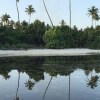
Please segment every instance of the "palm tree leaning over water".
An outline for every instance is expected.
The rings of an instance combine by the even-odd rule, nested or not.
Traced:
[[[30,25],[30,21],[32,13],[35,13],[35,11],[33,7],[31,6],[33,5],[28,5],[28,9],[27,7],[25,11],[29,16],[29,23]]]
[[[18,15],[18,20],[20,23],[19,12],[18,6],[19,0],[16,0],[16,7]]]
[[[95,20],[96,16],[98,16],[99,9],[94,6],[90,7],[92,8],[88,8],[88,15],[91,16],[92,20],[92,28],[93,26],[93,21]]]
[[[43,4],[47,14],[51,23],[51,24],[53,28],[53,23],[49,14],[47,8],[44,0],[43,0]]]

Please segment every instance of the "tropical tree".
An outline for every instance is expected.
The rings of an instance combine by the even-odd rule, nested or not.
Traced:
[[[53,23],[50,16],[48,11],[44,0],[43,0],[43,4],[47,14],[51,23],[51,24],[53,28]]]
[[[18,15],[18,20],[20,23],[19,12],[18,6],[19,0],[16,0],[16,7]]]
[[[9,23],[12,28],[13,28],[13,27],[15,23],[13,20],[10,20]]]
[[[64,20],[61,20],[60,24],[62,25],[60,26],[65,26],[66,24]]]
[[[87,86],[91,88],[92,89],[93,89],[98,86],[99,78],[99,76],[95,75],[97,76],[92,76],[90,80],[88,78],[87,85]]]
[[[30,23],[31,15],[36,12],[35,11],[35,9],[31,6],[33,5],[28,5],[28,9],[27,7],[25,11],[29,16],[29,25]]]
[[[9,24],[9,18],[11,18],[10,15],[8,15],[7,13],[1,16],[1,21],[4,25],[4,26]]]
[[[30,78],[27,82],[26,80],[25,87],[29,88],[28,89],[28,90],[32,90],[33,86],[37,83],[33,82]]]
[[[88,8],[88,15],[91,16],[92,20],[92,28],[93,26],[93,21],[95,20],[96,16],[98,16],[99,9],[94,6],[90,7],[92,8]]]

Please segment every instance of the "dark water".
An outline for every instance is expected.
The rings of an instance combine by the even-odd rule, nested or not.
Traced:
[[[100,100],[100,56],[84,56],[80,57],[28,57],[0,58],[0,100]]]

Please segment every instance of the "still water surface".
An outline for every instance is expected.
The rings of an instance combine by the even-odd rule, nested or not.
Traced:
[[[82,56],[78,57],[14,57],[0,58],[0,100],[100,100],[100,56]]]

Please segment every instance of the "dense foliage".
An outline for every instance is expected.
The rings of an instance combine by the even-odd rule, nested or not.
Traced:
[[[27,48],[31,48],[43,46],[44,44],[42,37],[45,33],[46,27],[44,23],[45,22],[40,22],[39,20],[35,20],[34,23],[33,23],[29,25],[28,24],[28,23],[24,21],[20,24],[18,22],[12,26],[11,25],[3,26],[1,24],[0,29],[0,48],[3,49],[7,49],[5,48],[9,49],[14,48],[12,49]]]
[[[87,28],[83,30],[79,30],[75,27],[72,29],[71,29],[67,26],[60,26],[52,28],[50,30],[46,31],[46,32],[43,39],[44,39],[45,45],[47,48],[100,48],[100,33],[99,35],[100,31],[100,26],[96,27],[96,29],[94,29],[91,27],[92,28]]]
[[[95,27],[97,28],[89,27],[91,28],[86,28],[83,30],[78,30],[76,26],[75,26],[72,28],[64,24],[62,24],[59,26],[50,27],[50,25],[45,25],[45,23],[38,20],[35,20],[34,23],[29,24],[25,21],[22,22],[22,23],[10,21],[9,24],[4,24],[6,25],[1,24],[0,27],[0,48],[3,49],[20,49],[37,48],[61,48],[59,49],[66,48],[100,48],[100,26]]]

